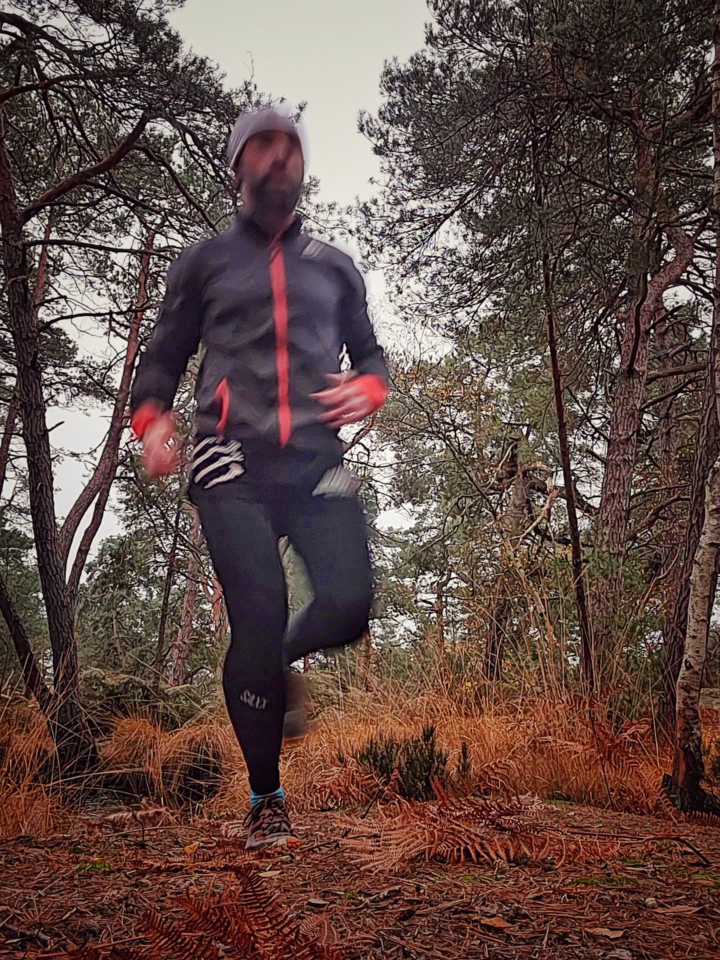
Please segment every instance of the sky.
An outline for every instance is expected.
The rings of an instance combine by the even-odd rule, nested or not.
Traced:
[[[310,143],[310,171],[321,180],[321,195],[324,200],[350,204],[356,195],[368,196],[372,190],[367,181],[380,170],[368,142],[357,132],[357,115],[362,109],[374,112],[380,104],[379,82],[384,62],[397,56],[402,62],[424,45],[424,23],[430,19],[425,0],[263,0],[257,3],[227,0],[186,0],[185,6],[171,16],[170,21],[197,54],[207,56],[220,65],[230,86],[238,87],[251,76],[261,92],[296,103],[307,101],[306,121]]]
[[[368,143],[356,130],[359,110],[376,111],[381,102],[379,84],[384,62],[396,57],[402,62],[424,45],[424,24],[430,19],[425,0],[266,0],[256,3],[227,0],[186,0],[185,6],[169,17],[188,47],[219,64],[229,86],[238,87],[251,78],[262,93],[297,104],[307,101],[306,124],[310,147],[310,172],[320,180],[320,199],[344,204],[372,195],[371,177],[379,175],[379,164]],[[48,412],[54,445],[71,452],[84,453],[101,443],[107,427],[107,417],[74,411]],[[88,471],[80,461],[66,457],[56,468],[57,512],[62,517],[68,512]],[[115,516],[107,514],[96,543],[119,528]],[[382,295],[382,283],[370,276],[368,286],[370,295]]]

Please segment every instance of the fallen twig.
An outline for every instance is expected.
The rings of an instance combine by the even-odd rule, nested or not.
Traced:
[[[42,943],[47,945],[52,942],[52,938],[40,931],[34,931],[24,928],[18,927],[6,920],[0,922],[0,930],[7,931],[19,937],[27,939],[35,939]]]

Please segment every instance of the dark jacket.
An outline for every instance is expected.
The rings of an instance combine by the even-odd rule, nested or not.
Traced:
[[[252,220],[239,216],[228,231],[186,249],[169,270],[165,297],[151,341],[140,362],[131,394],[132,412],[153,401],[162,411],[171,408],[179,379],[199,345],[204,349],[196,386],[198,435],[219,433],[242,440],[254,438],[311,449],[337,444],[337,432],[318,419],[324,408],[310,395],[328,387],[327,374],[339,372],[343,344],[357,374],[371,374],[387,385],[388,369],[368,316],[363,281],[351,258],[329,245],[301,232],[299,219],[272,245]]]

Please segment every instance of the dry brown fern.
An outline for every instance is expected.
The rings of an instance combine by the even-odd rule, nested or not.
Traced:
[[[180,921],[170,921],[165,919],[156,911],[148,911],[143,915],[142,922],[146,938],[149,942],[152,956],[163,957],[171,956],[178,943],[181,942],[186,931],[184,924]]]
[[[707,826],[711,826],[720,827],[720,816],[711,812],[705,812],[697,811],[695,812],[687,812],[682,815],[682,820],[685,822],[693,822],[700,823]],[[668,798],[668,803],[671,803]]]
[[[515,763],[508,759],[499,758],[485,764],[481,767],[477,779],[477,789],[506,796],[511,793],[514,779],[517,775],[517,768]]]
[[[101,818],[102,822],[113,827],[124,827],[130,825],[135,822],[146,826],[159,824],[166,816],[168,811],[165,807],[159,806],[143,806],[139,808],[126,811],[122,811],[106,815]]]
[[[223,895],[205,903],[187,898],[180,903],[194,919],[198,929],[226,943],[232,943],[246,950],[266,952],[291,936],[296,926],[278,907],[276,894],[269,891],[254,869],[246,866],[238,866],[234,871],[239,882],[237,886],[226,891]]]
[[[228,960],[343,960],[335,936],[326,919],[311,917],[301,921],[290,916],[278,905],[277,894],[266,886],[252,865],[236,865],[232,867],[235,878],[222,893],[209,895],[202,900],[190,895],[176,901],[180,912],[170,919],[155,911],[148,911],[141,919],[143,948],[105,953],[106,948],[91,946],[67,954],[79,960],[208,960],[218,960],[220,943],[223,948],[222,956]]]
[[[656,808],[654,812],[669,820],[675,824],[679,823],[679,814],[677,809],[668,796],[666,791],[662,786],[656,792]],[[720,824],[720,817],[717,822]]]
[[[247,825],[245,820],[236,820],[234,821],[225,821],[220,824],[219,831],[221,837],[225,839],[234,841],[244,839],[247,835]]]
[[[571,857],[577,861],[604,861],[617,854],[617,844],[598,837],[576,835],[551,822],[544,808],[535,800],[516,799],[509,801],[443,801],[437,804],[405,804],[396,815],[383,815],[372,823],[355,818],[348,823],[348,835],[342,843],[353,852],[359,867],[390,871],[401,869],[414,861],[469,862],[493,864],[498,861],[538,863],[551,857],[558,867]]]
[[[397,777],[385,786],[374,772],[364,767],[353,756],[347,756],[338,765],[315,764],[306,769],[307,779],[303,790],[296,794],[295,799],[298,809],[329,810],[356,807],[370,802],[376,797],[385,793],[397,793]]]

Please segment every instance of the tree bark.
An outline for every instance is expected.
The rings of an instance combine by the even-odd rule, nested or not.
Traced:
[[[226,641],[228,630],[228,623],[222,588],[216,576],[213,578],[211,583],[203,579],[203,588],[206,598],[211,605],[216,643],[219,645]]]
[[[500,521],[502,538],[499,568],[494,578],[495,596],[489,615],[484,661],[485,678],[493,689],[502,679],[507,630],[512,608],[508,596],[513,556],[528,519],[528,485],[526,476],[518,458],[518,447],[522,438],[521,434],[514,438],[504,461],[503,482],[513,486],[507,508]]]
[[[669,225],[664,228],[675,250],[675,257],[643,284],[625,313],[625,330],[611,418],[606,466],[601,489],[601,499],[595,544],[596,564],[593,598],[595,651],[609,670],[614,662],[616,622],[622,578],[622,566],[626,552],[629,507],[648,368],[649,335],[652,322],[662,304],[663,295],[670,285],[679,281],[694,256],[693,239],[677,225]]]
[[[9,404],[2,439],[0,443],[0,497],[3,491],[9,459],[10,451],[20,407],[17,389],[15,387]],[[47,289],[48,275],[47,265],[50,248],[46,245],[41,248],[33,297],[35,323],[38,324],[39,311]],[[55,220],[55,209],[50,209],[44,233],[44,241],[45,245],[50,240]],[[61,169],[62,161],[58,165]]]
[[[489,625],[484,660],[484,671],[486,680],[490,683],[493,688],[502,680],[502,672],[504,656],[506,635],[506,628],[509,612],[507,599],[502,595],[495,601]]]
[[[165,639],[172,586],[174,578],[176,565],[180,523],[182,508],[178,503],[175,518],[171,546],[168,558],[168,567],[165,580],[158,633],[158,637],[155,656],[153,688],[157,696],[161,681],[165,647]]]
[[[187,667],[190,655],[194,613],[196,607],[198,588],[201,571],[199,552],[202,539],[198,512],[193,507],[193,520],[190,539],[190,549],[188,563],[186,584],[180,625],[171,656],[172,666],[170,677],[170,686],[180,686],[187,682]]]
[[[717,376],[718,354],[720,347],[720,331],[714,318],[700,426],[697,438],[691,486],[689,517],[671,619],[664,630],[665,660],[662,682],[663,686],[658,705],[658,719],[661,726],[667,731],[674,729],[676,701],[676,684],[681,665],[687,627],[691,577],[695,555],[699,545],[705,511],[705,494],[708,478],[714,462],[720,454],[720,437],[713,384]],[[717,569],[714,575],[717,584]]]
[[[706,491],[710,473],[720,453],[720,424],[717,407],[717,379],[720,372],[720,268],[720,251],[717,242],[720,237],[720,3],[716,2],[714,11],[712,82],[713,146],[714,161],[712,206],[716,239],[716,263],[713,315],[702,412],[696,444],[691,490],[691,503],[682,561],[673,608],[673,615],[665,630],[665,659],[662,688],[658,708],[658,722],[665,731],[673,730],[676,710],[677,686],[687,631],[690,596],[690,583],[704,521]],[[714,597],[718,576],[717,560],[713,573],[712,593]]]
[[[706,489],[704,523],[692,570],[688,611],[688,624],[685,648],[677,683],[676,738],[672,779],[674,788],[678,791],[681,809],[703,809],[705,805],[705,794],[700,783],[705,774],[702,752],[702,741],[699,710],[699,699],[706,654],[709,625],[715,591],[715,569],[720,548],[720,457],[711,470]]]
[[[39,573],[45,605],[54,667],[54,694],[48,719],[63,773],[70,774],[81,771],[97,761],[96,747],[80,704],[79,685],[79,670],[72,612],[66,588],[63,558],[59,545],[54,503],[52,457],[46,420],[42,370],[39,355],[38,323],[29,286],[29,264],[22,226],[23,218],[17,204],[11,165],[4,139],[4,118],[0,112],[0,212],[9,322],[14,343],[17,368],[17,389],[21,412],[28,469],[30,506]]]
[[[60,530],[60,546],[66,563],[76,533],[84,515],[97,497],[92,519],[81,540],[73,564],[68,584],[71,601],[74,605],[81,576],[94,539],[101,524],[118,467],[120,444],[124,427],[133,371],[138,350],[140,328],[143,320],[147,301],[147,287],[154,244],[154,232],[149,229],[145,248],[141,256],[136,305],[130,324],[123,368],[104,448],[92,476],[69,512]]]
[[[678,460],[678,425],[674,411],[675,397],[671,397],[661,403],[658,415],[660,461],[664,482],[669,488],[679,486],[681,481]],[[667,595],[675,595],[679,573],[677,561],[682,540],[682,522],[681,511],[676,504],[667,511],[658,529],[658,537],[661,554],[660,574],[667,579]],[[672,341],[668,333],[666,320],[662,316],[656,322],[656,338],[659,348],[665,353],[669,353]],[[671,377],[666,384],[668,391],[672,391],[678,384],[679,377]]]
[[[702,736],[699,711],[699,698],[706,657],[709,626],[714,603],[717,580],[718,556],[720,552],[720,456],[718,456],[709,472],[705,487],[704,518],[690,577],[686,635],[683,655],[676,683],[676,732],[672,784],[682,809],[704,810],[707,798],[701,784],[705,773],[702,752]],[[716,0],[714,7],[714,58],[712,69],[713,149],[714,154],[713,205],[716,248],[715,279],[713,298],[713,329],[716,333],[720,311],[720,0]],[[720,371],[712,361],[709,365],[706,392],[710,417],[714,419],[716,431],[720,420]],[[714,341],[711,347],[711,358],[714,353]]]
[[[580,537],[575,500],[575,485],[572,470],[565,409],[563,381],[558,357],[555,316],[552,294],[552,280],[547,246],[543,253],[542,269],[545,313],[552,372],[558,433],[571,541],[573,579],[580,631],[581,645],[581,670],[587,694],[591,697],[595,689],[594,645],[589,616],[585,580],[583,552]]]
[[[19,401],[17,389],[14,389],[8,406],[2,438],[0,442],[0,497],[2,494],[7,472],[7,468],[9,461],[11,444],[14,437],[16,423],[19,412]]]
[[[26,690],[35,697],[44,715],[49,716],[52,711],[52,702],[53,696],[42,676],[33,653],[28,636],[21,618],[9,593],[4,577],[0,573],[0,610],[5,620],[11,635],[21,668]]]

